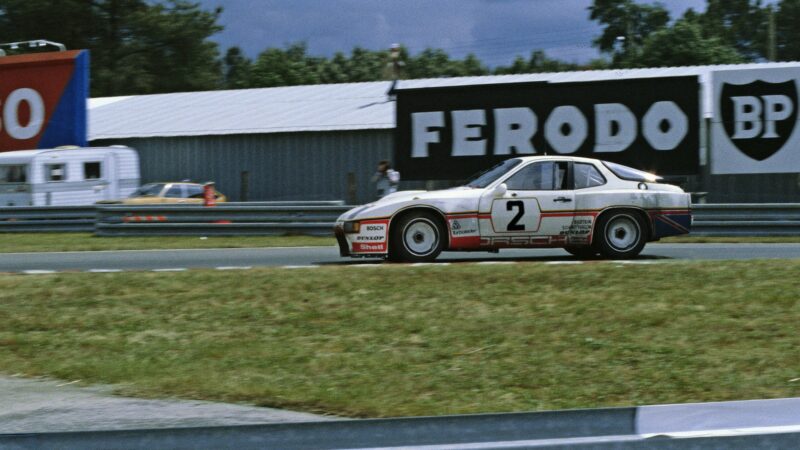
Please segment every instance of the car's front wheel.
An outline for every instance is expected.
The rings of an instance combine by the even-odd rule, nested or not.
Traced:
[[[599,219],[595,230],[596,248],[605,257],[617,259],[622,259],[635,257],[642,251],[646,242],[645,227],[643,221],[638,214],[627,211],[614,211],[604,215]]]
[[[399,218],[396,222],[391,224],[390,235],[389,259],[393,261],[418,262],[426,262],[435,260],[444,247],[445,231],[440,219],[433,212],[422,211],[407,213]]]

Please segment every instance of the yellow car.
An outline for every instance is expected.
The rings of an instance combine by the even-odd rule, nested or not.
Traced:
[[[120,201],[119,203],[126,204],[202,204],[204,201],[204,189],[203,184],[183,182],[166,182],[162,183],[149,183],[140,187],[127,198]],[[216,202],[226,202],[226,196],[215,190]]]

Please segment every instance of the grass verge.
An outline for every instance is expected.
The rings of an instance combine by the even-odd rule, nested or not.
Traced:
[[[735,262],[679,262],[650,265],[586,264],[579,266],[454,264],[449,266],[327,267],[312,269],[261,269],[243,272],[193,271],[182,273],[59,274],[34,276],[0,275],[0,367],[3,372],[121,385],[121,393],[149,397],[176,397],[240,402],[357,417],[371,417],[507,411],[800,396],[800,334],[796,330],[800,309],[800,260]]]
[[[297,236],[243,236],[239,237],[211,236],[206,238],[186,236],[142,237],[97,237],[89,233],[9,233],[2,236],[3,244],[0,248],[0,252],[6,253],[15,252],[50,252],[75,251],[132,250],[167,249],[237,248],[312,246],[332,246],[336,244],[333,237]]]

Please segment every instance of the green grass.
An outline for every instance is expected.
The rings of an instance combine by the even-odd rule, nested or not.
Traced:
[[[0,367],[3,373],[117,384],[123,394],[150,397],[176,397],[240,402],[357,417],[370,417],[510,411],[800,396],[800,340],[796,318],[800,315],[800,260],[673,262],[650,265],[595,263],[578,266],[453,264],[449,266],[327,267],[312,269],[263,269],[239,272],[195,271],[180,273],[60,274],[35,276],[0,275]]]
[[[1,252],[44,252],[77,251],[169,249],[230,248],[276,247],[295,246],[335,246],[335,240],[331,237],[293,236],[251,236],[233,237],[211,236],[206,238],[183,236],[155,237],[97,237],[89,233],[10,233],[2,235]]]

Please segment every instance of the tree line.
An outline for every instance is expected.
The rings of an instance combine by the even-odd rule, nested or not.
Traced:
[[[738,63],[772,60],[800,60],[800,0],[780,0],[771,4],[756,0],[706,0],[706,11],[700,12],[690,9],[674,19],[662,3],[643,3],[632,0],[594,0],[588,11],[589,19],[601,25],[602,31],[592,43],[605,56],[583,64],[561,61],[536,48],[527,56],[517,56],[509,64],[489,68],[472,53],[459,60],[441,49],[429,48],[413,54],[401,45],[397,59],[391,58],[389,49],[377,50],[355,47],[349,53],[339,52],[330,57],[312,56],[303,42],[265,49],[251,60],[237,47],[228,48],[223,55],[211,37],[223,29],[218,22],[223,9],[204,10],[199,3],[183,0],[59,0],[0,0],[0,43],[40,38],[60,42],[73,49],[91,49],[91,96],[102,96],[370,81],[398,78],[429,78],[497,74],[511,74],[594,69],[651,67]],[[6,53],[13,54],[15,50],[5,47]]]

